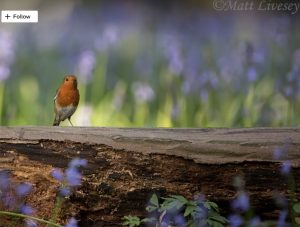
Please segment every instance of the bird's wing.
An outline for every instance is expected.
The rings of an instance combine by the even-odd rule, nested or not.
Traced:
[[[56,100],[58,95],[59,89],[58,90],[57,88],[56,93],[54,97],[54,103],[55,101]]]

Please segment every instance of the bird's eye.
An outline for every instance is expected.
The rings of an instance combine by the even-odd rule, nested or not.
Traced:
[[[70,79],[66,78],[65,81],[68,81]]]

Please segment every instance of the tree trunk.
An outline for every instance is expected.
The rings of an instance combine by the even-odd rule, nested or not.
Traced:
[[[131,215],[146,216],[145,207],[153,192],[161,196],[172,194],[179,194],[191,199],[198,194],[205,194],[206,198],[217,203],[221,209],[221,213],[226,216],[231,212],[230,201],[237,195],[233,183],[235,176],[241,176],[245,181],[254,211],[264,219],[277,219],[279,210],[274,201],[274,195],[287,192],[288,188],[287,178],[280,174],[281,160],[274,160],[274,148],[283,148],[283,157],[292,162],[296,186],[300,181],[300,128],[260,128],[238,129],[173,129],[161,128],[157,129],[127,128],[93,128],[71,127],[0,127],[0,169],[6,169],[11,171],[14,181],[25,181],[34,184],[34,192],[27,198],[27,202],[37,209],[37,217],[50,218],[54,204],[58,183],[49,175],[54,167],[66,168],[70,160],[76,157],[86,158],[88,162],[88,167],[83,169],[84,179],[82,186],[67,200],[60,218],[63,224],[68,217],[75,216],[80,222],[80,226],[121,226],[123,215]],[[299,188],[295,193],[299,195]]]

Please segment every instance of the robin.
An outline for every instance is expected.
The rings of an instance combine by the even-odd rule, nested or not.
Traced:
[[[53,124],[53,126],[57,126],[61,123],[60,122],[66,120],[64,119],[68,119],[71,125],[73,126],[72,122],[71,121],[71,117],[76,110],[78,105],[80,96],[77,87],[77,78],[73,75],[68,75],[64,78],[63,82],[58,89],[54,98],[54,104],[55,118]]]

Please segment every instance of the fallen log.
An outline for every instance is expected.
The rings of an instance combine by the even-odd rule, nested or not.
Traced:
[[[76,157],[85,158],[88,162],[88,167],[83,169],[84,181],[73,196],[69,198],[61,215],[62,223],[71,216],[75,216],[80,222],[80,226],[120,226],[124,215],[130,215],[146,216],[145,207],[150,196],[154,193],[164,196],[170,194],[179,194],[191,199],[195,195],[200,193],[205,195],[208,199],[219,204],[222,214],[226,216],[231,212],[230,201],[237,195],[232,180],[237,176],[243,177],[246,183],[246,189],[249,193],[252,205],[256,213],[266,219],[277,219],[279,210],[274,201],[274,195],[280,193],[286,193],[288,189],[286,179],[280,173],[280,160],[274,160],[274,149],[285,146],[286,157],[292,162],[296,185],[300,183],[300,128],[260,128],[238,129],[175,129],[159,128],[155,129],[133,128],[93,128],[71,127],[0,127],[0,169],[10,170],[16,181],[24,181],[32,183],[35,191],[28,198],[27,202],[36,208],[38,217],[48,218],[53,208],[58,183],[49,175],[53,167],[66,168],[70,160]],[[295,193],[299,195],[299,188]]]

